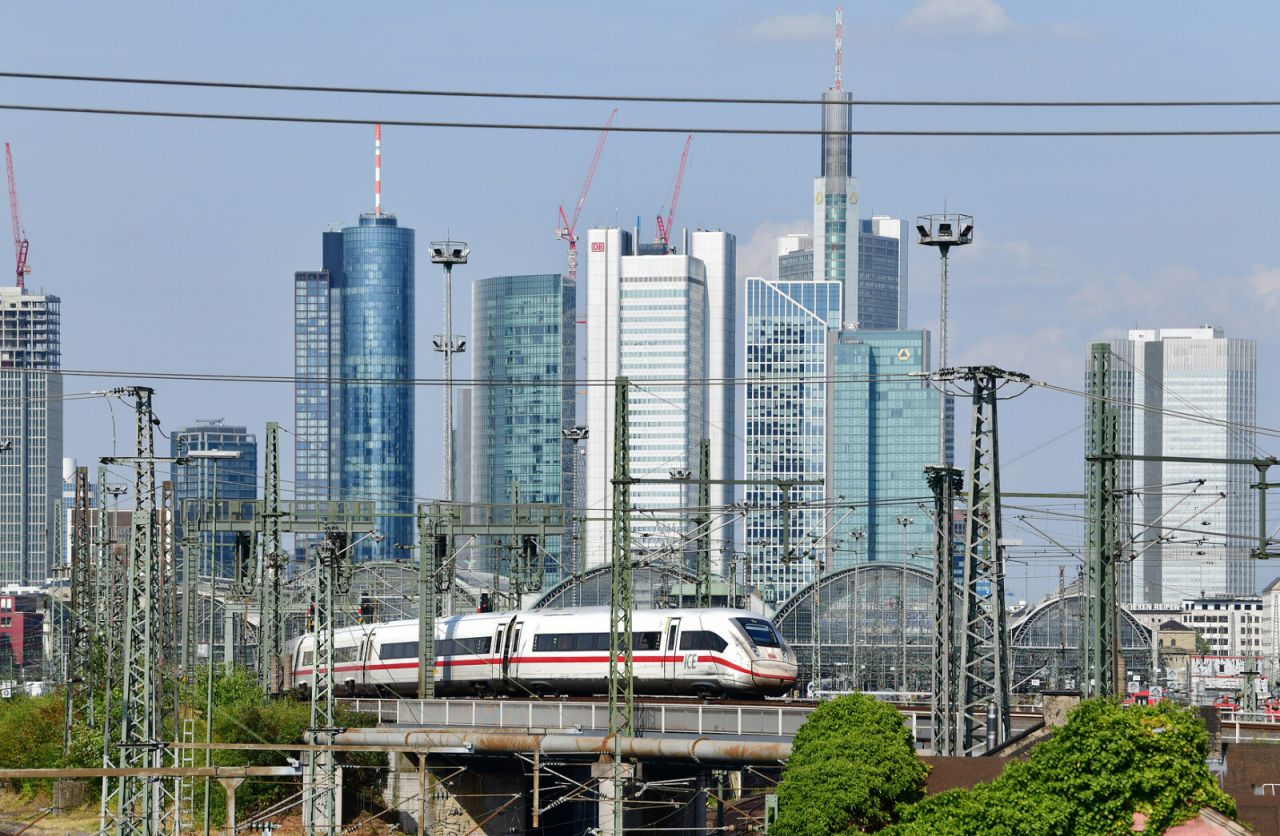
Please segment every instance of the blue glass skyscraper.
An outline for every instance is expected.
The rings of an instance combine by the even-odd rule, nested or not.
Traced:
[[[773,281],[748,277],[746,305],[746,480],[822,480],[826,464],[827,334],[840,323],[842,283],[834,281]],[[767,602],[778,605],[813,579],[813,559],[784,562],[782,496],[777,486],[748,485],[745,496],[749,510],[746,517],[747,584],[761,589]],[[805,552],[812,537],[822,537],[825,514],[821,504],[826,492],[822,485],[796,487],[790,491],[789,538],[795,552]]]
[[[403,554],[394,547],[415,543],[413,474],[414,470],[414,230],[399,227],[394,216],[384,213],[363,213],[357,225],[323,235],[323,270],[295,273],[295,414],[299,448],[295,466],[298,498],[373,501],[381,540],[367,538],[354,548],[354,560],[392,559]]]
[[[239,458],[199,460],[186,464],[174,464],[171,477],[174,484],[174,497],[179,512],[174,534],[181,540],[184,535],[181,522],[183,518],[181,503],[185,500],[228,500],[257,498],[257,440],[245,427],[225,425],[221,419],[202,420],[173,432],[170,437],[171,456],[176,458],[197,451],[221,450],[239,452]],[[199,574],[207,576],[210,572],[208,561],[212,555],[213,576],[226,578],[233,576],[235,534],[228,532],[219,532],[211,555],[212,534],[201,534]]]
[[[828,540],[832,571],[866,561],[906,563],[928,570],[932,567],[933,530],[930,493],[923,469],[936,464],[940,393],[918,374],[929,369],[929,332],[913,331],[846,331],[830,333],[827,349],[827,372],[834,381],[828,388],[826,488],[829,496],[842,496],[841,506],[851,510],[835,515]]]
[[[473,380],[471,411],[471,495],[461,499],[488,506],[513,503],[517,484],[520,503],[572,504],[574,444],[561,433],[575,424],[575,285],[557,274],[492,277],[475,282],[472,291],[472,346]],[[562,566],[573,565],[562,552],[562,538],[556,537],[541,545],[546,554],[561,557],[544,561],[545,589],[559,581]],[[493,555],[482,549],[477,555],[485,571],[493,569]]]

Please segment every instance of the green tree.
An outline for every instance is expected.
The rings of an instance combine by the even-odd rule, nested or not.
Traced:
[[[1070,714],[1066,725],[1034,749],[1027,761],[1009,766],[994,782],[970,790],[946,792],[905,809],[902,823],[890,829],[895,836],[1009,834],[1105,836],[1130,830],[1135,811],[1148,814],[1147,832],[1157,833],[1195,816],[1201,808],[1209,807],[1231,816],[1236,812],[1235,802],[1221,790],[1205,764],[1209,737],[1199,718],[1191,710],[1166,703],[1150,706],[1123,707],[1113,700],[1094,700],[1083,703]]]
[[[873,832],[896,820],[903,805],[922,798],[928,767],[915,754],[911,733],[898,710],[863,694],[839,697],[818,707],[796,734],[791,755],[778,790],[779,813],[770,831],[787,836],[823,836],[835,833]]]

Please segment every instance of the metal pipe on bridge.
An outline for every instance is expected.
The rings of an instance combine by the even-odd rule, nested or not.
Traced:
[[[785,761],[791,756],[792,744],[776,742],[712,740],[704,737],[688,738],[659,738],[621,737],[615,742],[613,736],[587,736],[568,734],[548,734],[544,735],[485,732],[449,732],[422,730],[396,731],[369,729],[351,729],[334,735],[332,743],[337,745],[385,747],[399,751],[450,750],[479,754],[507,754],[539,752],[543,755],[613,755],[644,760],[667,760],[714,764],[771,764]]]

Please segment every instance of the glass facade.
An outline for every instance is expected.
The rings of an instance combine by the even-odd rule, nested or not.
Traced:
[[[929,369],[929,332],[917,331],[847,331],[832,334],[828,346],[829,372],[835,381],[829,389],[828,491],[843,498],[853,509],[838,516],[831,527],[829,546],[834,569],[865,562],[897,562],[932,570],[933,535],[931,496],[923,469],[938,462],[939,392],[916,375]]]
[[[633,477],[664,476],[673,469],[698,470],[698,445],[706,430],[706,293],[702,270],[689,270],[687,275],[624,275],[620,292],[618,374],[630,378],[630,464]],[[694,487],[678,484],[634,485],[632,495],[634,506],[646,510],[633,516],[632,532],[638,553],[685,547],[688,538],[681,526],[668,520],[697,500]]]
[[[517,485],[520,503],[572,504],[574,443],[564,438],[561,431],[575,425],[575,379],[576,287],[558,274],[492,277],[475,282],[472,291],[472,377],[476,382],[471,399],[471,499],[474,503],[498,505],[514,502]],[[560,581],[561,536],[540,545],[548,557],[544,565],[544,589]],[[473,553],[473,569],[493,571],[494,549],[479,547]]]
[[[1256,500],[1250,487],[1256,474],[1251,466],[1193,462],[1119,462],[1117,468],[1118,489],[1127,491],[1122,507],[1122,525],[1128,527],[1133,556],[1122,562],[1121,593],[1125,602],[1179,604],[1182,600],[1210,595],[1253,595],[1255,580],[1248,538],[1256,535]],[[1111,392],[1117,403],[1120,452],[1157,456],[1248,458],[1259,455],[1256,443],[1256,345],[1253,340],[1227,338],[1219,327],[1131,330],[1126,340],[1111,340]],[[1186,531],[1206,532],[1192,537]]]
[[[181,543],[184,536],[181,522],[184,518],[181,503],[185,500],[212,500],[216,496],[218,500],[254,499],[258,497],[257,456],[258,450],[256,438],[244,426],[227,426],[217,421],[204,421],[178,430],[170,436],[170,455],[175,458],[197,451],[219,450],[239,452],[239,458],[197,460],[185,465],[173,465],[171,472],[177,516],[175,535]],[[212,533],[202,533],[200,537],[198,575],[209,576],[212,556],[212,572],[215,577],[229,578],[234,576],[235,560],[234,552],[235,534],[219,531],[215,545]]]
[[[354,548],[354,560],[393,559],[404,554],[394,546],[415,544],[414,497],[414,335],[414,230],[399,227],[393,215],[361,214],[358,226],[342,229],[341,334],[340,351],[341,386],[339,488],[342,499],[374,501],[381,543],[367,537]]]
[[[59,553],[58,519],[62,480],[62,376],[60,372],[60,298],[15,287],[1,287],[0,292],[0,439],[10,446],[0,454],[0,584],[42,585],[49,577]]]
[[[839,326],[842,287],[840,282],[776,282],[748,277],[746,296],[746,479],[823,479],[826,463],[827,358],[826,345],[829,330]],[[821,486],[804,486],[791,489],[792,507],[787,525],[793,556],[806,553],[810,559],[784,561],[782,495],[776,486],[747,485],[745,496],[749,509],[746,518],[747,584],[761,589],[767,603],[777,605],[813,579],[814,565],[811,538],[822,535],[825,512],[820,507],[826,490]]]
[[[858,273],[856,317],[859,330],[893,330],[905,327],[907,294],[907,252],[902,239],[903,221],[891,218],[879,216],[861,220],[858,241]],[[813,248],[804,248],[781,253],[778,257],[778,281],[805,281],[813,278],[814,254]]]
[[[414,230],[399,227],[393,215],[364,213],[356,226],[323,234],[323,270],[295,274],[295,412],[298,452],[295,463],[297,497],[374,501],[382,541],[366,538],[353,550],[353,560],[393,559],[404,554],[395,545],[416,543],[413,500],[414,448]],[[303,557],[309,540],[298,537],[299,557]]]

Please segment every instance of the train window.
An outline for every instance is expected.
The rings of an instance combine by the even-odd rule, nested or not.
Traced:
[[[345,663],[355,661],[358,647],[354,646],[336,647],[333,650],[333,659],[334,663]]]
[[[661,637],[661,632],[649,632],[633,633],[633,650],[655,650],[659,649]]]
[[[724,651],[728,643],[721,637],[712,631],[686,631],[681,634],[680,641],[680,650],[708,650],[718,652]]]
[[[302,655],[300,666],[304,667],[308,667],[312,665],[314,656],[313,655],[313,651],[305,651]]]
[[[780,642],[771,623],[765,619],[753,618],[736,618],[734,619],[747,634],[754,644],[759,647],[780,647]]]
[[[600,651],[610,651],[609,633],[566,633],[564,634],[538,634],[533,637],[533,652]],[[658,650],[660,642],[661,634],[657,632],[633,632],[633,646],[635,650]],[[620,636],[620,644],[624,642]]]
[[[454,639],[450,638],[436,640],[436,652],[438,656],[482,655],[490,652],[491,638],[487,636],[463,638]],[[414,644],[416,656],[416,641]]]
[[[419,652],[417,640],[408,642],[396,642],[384,643],[380,646],[379,655],[382,659],[396,659],[417,658]]]

